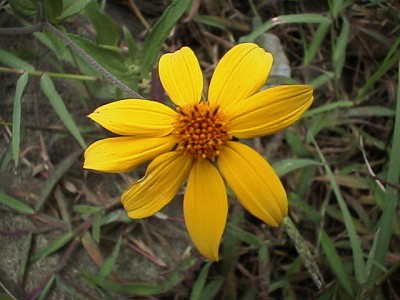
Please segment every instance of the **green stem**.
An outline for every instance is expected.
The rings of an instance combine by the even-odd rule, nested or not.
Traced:
[[[325,284],[324,280],[316,262],[311,253],[311,252],[304,239],[299,232],[295,225],[289,217],[284,218],[284,223],[286,231],[290,238],[293,242],[298,253],[303,261],[304,264],[311,276],[318,289],[322,289]]]
[[[44,22],[39,24],[27,27],[9,28],[0,28],[0,35],[27,34],[29,34],[45,30],[48,30],[60,39],[79,55],[95,69],[114,85],[133,98],[140,99],[144,99],[141,95],[131,89],[126,85],[115,77],[89,55],[79,46],[73,41],[55,27],[49,23]]]
[[[90,81],[94,81],[98,80],[98,78],[94,76],[80,75],[76,74],[72,74],[58,73],[53,72],[33,71],[29,71],[20,69],[16,69],[4,67],[0,67],[0,72],[20,74],[27,73],[30,75],[37,76],[41,76],[45,74],[49,75],[51,77],[67,79],[78,80]]]

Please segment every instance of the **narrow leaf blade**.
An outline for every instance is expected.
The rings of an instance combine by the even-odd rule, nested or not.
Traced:
[[[160,19],[157,22],[143,44],[142,57],[141,64],[142,62],[142,73],[145,74],[153,67],[156,61],[163,43],[168,36],[171,30],[176,23],[183,14],[188,8],[191,2],[190,0],[174,0],[170,5],[164,12]]]
[[[72,240],[75,235],[73,232],[69,232],[62,235],[58,238],[45,247],[38,251],[30,257],[30,262],[34,262],[47,256],[55,252],[64,246],[70,241]]]
[[[13,114],[12,137],[12,148],[13,158],[16,166],[18,165],[19,155],[19,151],[21,135],[21,101],[24,90],[28,81],[28,73],[24,72],[20,77],[17,82],[15,95],[14,99],[13,110]]]
[[[50,103],[66,127],[70,132],[75,139],[76,139],[83,149],[86,148],[86,144],[83,139],[79,130],[71,115],[67,109],[62,99],[58,93],[50,77],[45,73],[40,80],[40,85],[43,91],[47,97]]]
[[[29,206],[21,201],[9,196],[8,195],[1,192],[0,193],[0,203],[18,211],[25,214],[31,214],[35,213],[34,209]]]

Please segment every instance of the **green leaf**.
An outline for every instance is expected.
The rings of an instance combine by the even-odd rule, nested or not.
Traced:
[[[317,161],[309,159],[285,159],[273,164],[273,168],[279,177],[281,177],[292,171],[309,166],[316,165],[321,165],[321,163]]]
[[[335,274],[340,283],[349,295],[354,296],[354,291],[350,279],[350,277],[345,268],[342,262],[342,259],[336,250],[334,245],[332,241],[325,231],[321,230],[321,244],[331,269]]]
[[[200,300],[205,298],[201,298],[204,287],[208,276],[209,270],[213,262],[207,262],[203,267],[200,272],[192,289],[192,294],[191,292],[190,300]]]
[[[51,288],[53,285],[55,281],[55,277],[53,274],[49,279],[47,283],[41,292],[38,298],[38,300],[43,300],[48,299],[48,293],[50,292]]]
[[[348,236],[349,236],[351,246],[353,255],[353,260],[355,276],[358,283],[363,284],[366,280],[366,275],[365,262],[363,258],[363,254],[361,246],[360,238],[357,234],[351,215],[344,199],[340,191],[340,189],[335,179],[335,177],[329,165],[315,140],[313,136],[309,132],[309,137],[314,145],[322,163],[323,163],[325,170],[326,175],[330,183],[339,205],[344,221]]]
[[[122,241],[122,236],[120,235],[114,248],[112,253],[110,257],[106,259],[98,275],[99,276],[104,278],[108,276],[111,273],[114,266],[116,262],[119,255]]]
[[[396,217],[397,207],[399,199],[399,192],[390,186],[387,186],[384,200],[383,211],[379,223],[379,227],[374,238],[374,245],[377,245],[375,251],[368,256],[368,263],[371,267],[371,271],[368,278],[368,287],[372,287],[381,274],[381,270],[378,266],[384,264],[389,248],[393,231],[394,221]],[[398,77],[396,103],[396,116],[394,126],[392,144],[389,157],[389,162],[386,181],[394,185],[398,184],[400,176],[400,157],[399,153],[400,145],[400,70],[400,64],[398,64]]]
[[[224,278],[220,277],[221,278],[217,278],[210,281],[204,288],[200,298],[198,299],[216,299],[215,296],[222,286],[224,282]]]
[[[0,168],[0,172],[4,172],[8,166],[12,159],[12,144],[10,143],[7,147],[7,149],[4,154],[3,156],[3,160],[1,162]]]
[[[30,262],[34,262],[46,257],[51,254],[63,247],[74,238],[75,234],[76,233],[70,232],[69,232],[62,235],[45,247],[38,251],[30,257]]]
[[[110,72],[117,77],[127,76],[128,69],[125,58],[117,51],[102,47],[96,44],[91,41],[76,35],[69,34],[68,36],[85,51],[95,60],[101,64],[105,69]]]
[[[352,107],[354,104],[353,102],[346,100],[342,100],[340,101],[336,101],[331,103],[325,104],[313,109],[308,110],[304,115],[304,117],[308,117],[314,115],[323,113],[342,108]]]
[[[50,176],[45,183],[43,190],[38,201],[37,202],[35,210],[38,211],[44,203],[52,191],[54,187],[59,180],[72,165],[76,160],[81,153],[80,151],[71,154],[62,160],[53,171],[50,175]]]
[[[98,3],[98,1],[92,1],[88,3],[85,9],[85,13],[88,17],[92,23],[96,32],[96,43],[102,45],[100,44],[116,46],[119,40],[120,34],[120,29],[115,21],[107,15],[102,12]],[[74,2],[80,2],[79,0]]]
[[[235,226],[230,223],[228,223],[227,230],[228,228],[228,232],[243,242],[256,247],[260,247],[264,245],[264,242],[262,241],[256,236],[241,229],[236,226]]]
[[[175,25],[179,19],[188,8],[191,3],[191,0],[174,0],[166,10],[157,22],[153,27],[150,33],[147,37],[143,45],[142,52],[141,66],[142,68],[142,74],[146,74],[153,68],[155,64],[161,49],[163,43],[167,38],[171,30]]]
[[[128,48],[129,55],[130,57],[131,63],[135,63],[137,58],[137,51],[138,51],[136,43],[129,30],[124,26],[123,29],[124,36],[125,42]]]
[[[24,237],[21,241],[21,245],[19,248],[19,253],[18,255],[19,259],[17,275],[17,282],[20,283],[24,282],[27,270],[29,258],[31,252],[32,240],[32,233],[28,233],[30,234],[24,236]]]
[[[324,85],[334,78],[334,74],[335,73],[331,72],[324,71],[324,73],[318,76],[309,82],[310,85],[315,89],[316,89]]]
[[[21,201],[7,195],[1,192],[0,193],[0,203],[18,211],[25,214],[33,214],[35,213],[34,209],[29,206]]]
[[[341,12],[348,6],[353,4],[353,1],[349,0],[330,0],[328,1],[330,16],[334,19],[336,19],[340,13]]]
[[[59,1],[51,0],[42,0],[42,1],[44,4],[44,9],[46,20],[50,23],[56,23],[58,18],[62,12],[63,8],[63,1],[57,0]]]
[[[73,15],[80,13],[92,0],[78,0],[80,1],[72,0],[63,0],[63,7],[61,15],[57,16],[57,21],[60,21],[65,19]]]
[[[346,56],[346,50],[348,43],[350,32],[350,24],[346,18],[342,17],[343,22],[342,23],[342,29],[338,37],[335,42],[336,42],[333,49],[333,55],[332,60],[334,67],[335,75],[338,80],[341,76],[342,71],[344,64]]]
[[[102,216],[102,211],[100,211],[95,214],[94,213],[92,228],[92,235],[94,240],[98,243],[100,243],[101,226]]]
[[[239,42],[253,42],[258,37],[264,33],[271,29],[277,25],[281,24],[300,23],[304,23],[311,24],[309,23],[326,24],[330,24],[331,20],[324,16],[318,14],[308,13],[303,14],[281,15],[282,16],[275,17],[258,27],[253,30],[250,34],[241,38]]]
[[[124,294],[139,296],[145,296],[158,295],[164,291],[157,285],[145,284],[125,284],[114,282],[98,276],[93,275],[89,273],[83,271],[82,274],[85,279],[89,282],[105,290],[117,293]]]
[[[32,65],[28,63],[11,53],[2,49],[0,49],[0,62],[12,68],[28,71],[34,71],[35,69]]]
[[[102,211],[102,209],[101,207],[86,205],[75,205],[73,209],[73,211],[79,214],[84,217],[87,217],[94,214],[98,213]]]
[[[63,101],[57,91],[50,77],[46,73],[41,77],[40,84],[43,91],[44,92],[53,108],[60,118],[66,127],[81,146],[84,150],[86,148],[86,144],[83,139],[80,132],[71,115],[67,109]]]
[[[22,96],[28,80],[28,73],[24,72],[20,77],[17,82],[15,95],[14,100],[13,108],[13,112],[12,139],[12,147],[13,157],[16,167],[19,159],[19,150],[21,134],[20,135],[21,129],[21,102]]]
[[[9,0],[8,2],[15,11],[24,15],[30,16],[35,15],[38,11],[37,1],[33,0]]]
[[[391,108],[380,106],[357,106],[359,107],[354,107],[349,109],[348,111],[344,113],[343,117],[347,118],[352,117],[391,117],[395,116],[395,111]]]
[[[305,50],[304,57],[304,65],[308,65],[313,59],[320,48],[320,46],[326,35],[330,27],[330,23],[321,23],[318,28],[313,35],[313,37],[309,45]]]
[[[373,87],[374,83],[378,80],[387,72],[392,68],[394,64],[398,63],[400,56],[399,46],[400,44],[400,35],[395,41],[390,49],[387,54],[383,62],[379,63],[379,67],[368,79],[364,86],[359,89],[356,98],[358,102],[362,102],[363,98],[368,92],[371,87]]]

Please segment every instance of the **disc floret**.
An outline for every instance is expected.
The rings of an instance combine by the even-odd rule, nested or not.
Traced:
[[[225,142],[230,140],[232,137],[227,127],[227,116],[220,110],[219,106],[213,106],[206,102],[201,102],[199,103],[185,106],[177,109],[178,113],[174,125],[174,134],[178,141],[178,145],[177,150],[189,154],[197,159],[205,159],[214,160],[219,154],[219,149],[223,146]]]

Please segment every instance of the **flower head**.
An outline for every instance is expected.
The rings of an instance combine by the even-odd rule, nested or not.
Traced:
[[[227,219],[228,205],[225,183],[231,188],[242,205],[252,214],[271,226],[279,226],[287,214],[288,206],[286,194],[280,180],[268,162],[258,153],[237,139],[250,138],[271,134],[286,128],[300,118],[313,101],[312,87],[305,85],[285,85],[259,91],[267,79],[273,60],[271,54],[252,43],[244,43],[234,47],[226,53],[217,66],[211,80],[206,101],[202,99],[203,77],[197,58],[189,47],[184,47],[173,53],[162,55],[159,64],[159,73],[162,84],[170,98],[176,106],[175,110],[161,103],[149,100],[131,99],[117,101],[100,107],[88,116],[105,128],[121,136],[100,140],[89,146],[85,153],[84,168],[107,172],[127,172],[147,161],[151,161],[144,177],[130,186],[122,195],[122,203],[131,218],[143,218],[153,215],[172,200],[187,178],[187,185],[183,202],[185,223],[191,238],[200,252],[209,259],[218,260],[218,249]]]

